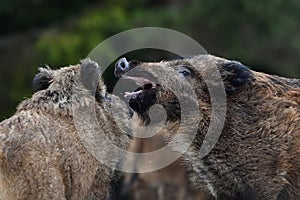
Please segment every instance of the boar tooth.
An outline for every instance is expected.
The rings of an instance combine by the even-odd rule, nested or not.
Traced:
[[[132,97],[137,98],[135,97],[143,91],[144,90],[138,90],[140,91],[132,92],[125,92],[125,93],[124,97],[127,98],[128,97]]]

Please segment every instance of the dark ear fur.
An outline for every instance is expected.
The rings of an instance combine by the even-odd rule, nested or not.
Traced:
[[[54,76],[54,72],[48,67],[44,67],[46,68],[39,68],[39,73],[35,75],[34,80],[33,78],[32,85],[34,92],[47,89],[51,83],[52,80]]]
[[[94,94],[95,92],[101,77],[101,70],[98,64],[95,62],[89,59],[85,59],[81,61],[81,80],[85,88],[87,89]]]
[[[252,82],[254,79],[254,75],[249,68],[236,61],[231,61],[226,63],[222,63],[220,66],[220,70],[224,83],[226,90],[227,93],[232,93],[237,91],[241,88]]]

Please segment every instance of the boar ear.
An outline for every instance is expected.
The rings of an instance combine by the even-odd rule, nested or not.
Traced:
[[[240,63],[236,61],[231,61],[229,62],[220,64],[220,70],[224,83],[226,90],[227,93],[232,93],[237,91],[243,87],[244,87],[250,83],[254,80],[254,75],[252,71],[247,67]]]
[[[93,93],[95,93],[96,89],[101,77],[101,70],[98,64],[95,62],[89,59],[85,59],[81,61],[81,73],[80,71],[81,76],[81,80],[85,88],[92,92]]]
[[[34,80],[33,78],[32,85],[34,92],[47,89],[51,83],[51,82],[53,79],[54,75],[54,71],[52,70],[47,66],[45,67],[43,67],[39,68],[39,73],[35,75]]]

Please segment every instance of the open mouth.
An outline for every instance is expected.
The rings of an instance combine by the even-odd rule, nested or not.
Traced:
[[[154,82],[149,80],[149,79],[142,77],[137,77],[127,76],[123,75],[122,78],[124,79],[136,81],[134,82],[139,85],[139,86],[136,91],[132,92],[125,92],[125,93],[124,97],[127,98],[133,99],[137,97],[140,94],[144,92],[152,90],[156,90],[159,86],[159,84],[157,84]]]

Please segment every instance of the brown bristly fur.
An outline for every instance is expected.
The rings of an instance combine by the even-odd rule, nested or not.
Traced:
[[[0,124],[0,199],[7,200],[27,200],[31,199],[48,200],[111,199],[115,199],[117,189],[116,180],[118,173],[95,158],[87,149],[83,143],[74,121],[74,110],[88,110],[94,106],[98,124],[88,121],[89,117],[82,116],[81,126],[96,138],[107,137],[115,144],[121,148],[126,149],[129,141],[128,134],[130,130],[125,128],[121,130],[114,121],[115,120],[122,120],[123,128],[128,126],[127,113],[116,115],[122,117],[113,120],[110,110],[111,104],[117,104],[121,112],[127,109],[117,97],[112,96],[110,101],[105,100],[106,89],[101,80],[100,67],[94,62],[88,59],[77,65],[62,68],[58,70],[41,69],[34,82],[39,90],[30,98],[22,102],[13,116]],[[120,161],[114,155],[108,154],[104,159],[113,165],[117,165]],[[97,150],[103,150],[106,146],[102,146]]]
[[[159,103],[165,107],[169,116],[166,126],[161,132],[168,140],[176,134],[178,125],[184,126],[187,134],[192,127],[188,125],[180,124],[179,106],[175,107],[176,97],[168,86],[174,82],[179,83],[178,87],[185,88],[184,84],[173,80],[179,67],[183,66],[188,67],[191,72],[188,80],[197,96],[198,103],[201,110],[201,116],[194,116],[201,119],[199,126],[197,125],[198,132],[190,148],[185,152],[184,157],[190,170],[191,181],[195,184],[200,186],[205,185],[212,195],[211,198],[226,200],[299,200],[300,196],[300,88],[300,80],[284,78],[250,70],[240,63],[210,55],[200,55],[192,58],[154,63],[138,63],[138,69],[161,79],[161,88],[155,92],[156,100],[150,99],[150,95],[145,93],[133,101],[139,102],[139,98],[144,100],[146,106],[151,107],[146,102]],[[217,67],[222,77],[227,94],[226,119],[222,133],[217,143],[208,155],[202,158],[199,151],[211,120],[211,107],[210,96],[203,77],[209,77],[210,67]],[[159,67],[163,68],[168,72],[163,75],[155,70]],[[144,120],[146,113],[139,113]],[[213,77],[208,80],[214,81]]]

